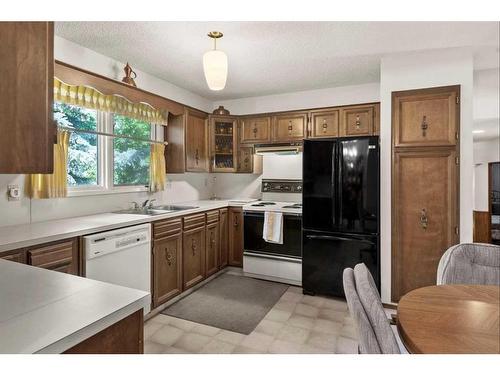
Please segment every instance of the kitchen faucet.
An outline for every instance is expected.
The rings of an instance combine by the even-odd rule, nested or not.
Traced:
[[[152,207],[152,204],[155,200],[156,202],[156,199],[152,199],[150,200],[148,199],[144,201],[141,206],[142,206],[143,209],[150,208]]]

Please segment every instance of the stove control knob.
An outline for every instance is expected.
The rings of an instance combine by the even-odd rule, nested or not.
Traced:
[[[297,186],[296,190],[297,188],[297,191],[301,191],[302,190],[302,186]]]

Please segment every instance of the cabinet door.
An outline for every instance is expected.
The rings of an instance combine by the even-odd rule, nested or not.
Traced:
[[[228,218],[229,226],[229,254],[228,264],[232,266],[236,266],[241,267],[243,264],[243,212],[241,208],[229,208],[229,214]]]
[[[313,138],[334,137],[338,137],[339,129],[339,110],[330,110],[332,111],[311,112],[311,137]]]
[[[346,137],[351,136],[365,136],[373,134],[374,116],[374,105],[364,105],[362,106],[355,106],[342,108],[341,113],[340,136]]]
[[[226,173],[236,172],[237,166],[237,146],[238,142],[237,129],[237,119],[232,117],[214,117],[210,117],[210,135],[211,171],[214,172],[228,172]]]
[[[300,113],[298,114],[285,114],[274,117],[273,130],[273,141],[278,142],[294,141],[301,140],[306,137],[307,113]]]
[[[243,146],[239,148],[238,167],[237,172],[242,173],[253,173],[253,147],[249,146]]]
[[[260,117],[258,118],[245,118],[241,120],[240,133],[241,131],[240,142],[243,143],[266,143],[271,141],[271,117]]]
[[[0,22],[0,33],[2,42],[0,46],[0,76],[2,80],[0,92],[0,173],[53,173],[53,146],[56,134],[52,114],[54,65],[53,48],[54,34],[52,22]]]
[[[79,273],[79,250],[78,241],[76,238],[34,246],[27,249],[28,264],[34,266],[71,274],[78,275]]]
[[[26,263],[26,253],[25,249],[19,249],[15,250],[4,252],[0,254],[0,259],[12,261],[20,263]]]
[[[173,297],[181,293],[182,289],[182,232],[177,233],[160,239],[154,240],[153,247],[153,306],[156,307],[164,303]]]
[[[186,171],[193,172],[209,172],[208,159],[208,124],[207,117],[205,114],[187,110],[186,115],[186,127],[185,144],[186,156]]]
[[[219,240],[220,230],[218,222],[214,222],[206,225],[206,277],[211,275],[218,271],[219,267],[219,248],[220,244]]]
[[[392,105],[393,115],[393,134],[395,147],[414,146],[451,146],[455,145],[459,136],[458,131],[459,108],[458,101],[460,93],[459,86],[451,86],[419,90],[415,90],[398,92],[394,92]]]
[[[402,151],[394,153],[393,179],[392,272],[392,301],[398,301],[401,296],[414,289],[435,284],[438,264],[443,253],[452,245],[458,242],[458,195],[457,191],[458,181],[458,168],[455,150],[447,148],[428,148],[421,151]]]
[[[219,254],[219,262],[220,268],[225,268],[228,264],[228,248],[229,244],[228,239],[229,241],[228,234],[228,209],[220,209],[220,220],[219,224],[220,234],[219,240],[220,244],[219,249],[220,249]]]
[[[188,289],[201,281],[205,278],[205,225],[185,231],[183,234],[183,288],[184,290]]]

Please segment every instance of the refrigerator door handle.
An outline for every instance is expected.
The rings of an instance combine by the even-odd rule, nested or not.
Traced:
[[[335,236],[323,235],[306,235],[307,240],[308,239],[326,240],[337,241],[350,241],[354,240],[360,242],[368,243],[372,244],[373,242],[371,241],[358,238],[355,237],[349,238]]]

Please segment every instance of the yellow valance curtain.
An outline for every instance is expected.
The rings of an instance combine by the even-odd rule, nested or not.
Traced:
[[[54,145],[54,169],[53,174],[32,174],[27,176],[28,182],[27,180],[28,195],[32,198],[39,199],[67,197],[67,164],[70,133],[67,131],[63,131],[59,130],[57,134],[57,144]]]
[[[102,111],[115,113],[143,121],[165,125],[167,125],[168,113],[155,108],[146,103],[133,103],[119,95],[106,95],[91,87],[80,85],[69,85],[54,77],[54,100],[65,103]]]
[[[150,192],[155,192],[164,190],[166,181],[166,165],[164,153],[165,149],[165,145],[161,144],[151,144],[150,165],[150,175],[149,188]]]

